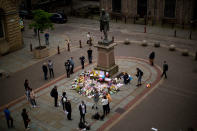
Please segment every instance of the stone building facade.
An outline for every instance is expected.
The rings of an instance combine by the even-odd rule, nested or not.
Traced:
[[[141,18],[145,17],[150,21],[154,23],[160,23],[158,24],[165,22],[173,23],[181,25],[187,25],[191,23],[191,19],[194,23],[197,19],[197,15],[194,13],[197,12],[197,0],[100,0],[100,7],[103,8],[108,11],[111,15],[112,16],[116,15],[117,16],[125,17],[129,19]]]
[[[18,7],[17,0],[0,0],[0,55],[2,55],[6,53],[11,52],[18,49],[22,47],[22,37],[21,30],[19,26],[19,19],[17,5]]]

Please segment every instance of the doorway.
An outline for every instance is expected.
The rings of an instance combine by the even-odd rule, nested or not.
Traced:
[[[120,13],[121,11],[121,0],[112,0],[112,10],[113,12],[117,12]]]
[[[176,0],[165,0],[165,4],[164,13],[164,17],[171,18],[175,18],[175,12],[176,4]]]
[[[147,15],[147,0],[138,0],[137,3],[137,14],[138,14],[140,18],[144,18],[145,15]]]

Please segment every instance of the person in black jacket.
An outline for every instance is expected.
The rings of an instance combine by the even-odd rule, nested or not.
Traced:
[[[30,87],[29,88],[29,83],[28,79],[25,79],[24,85],[26,92]]]
[[[151,52],[151,54],[149,56],[149,60],[151,65],[154,66],[154,64],[155,52]]]
[[[129,76],[126,72],[123,77],[124,81],[124,84],[128,84],[130,81]]]
[[[85,119],[86,109],[86,105],[83,100],[82,102],[81,100],[81,104],[79,105],[80,117],[80,122],[84,121],[82,122],[85,123]]]
[[[47,76],[48,71],[47,64],[45,62],[42,67],[44,74],[44,79],[47,80],[48,79]]]
[[[83,70],[84,68],[85,58],[86,57],[82,56],[78,59],[80,59],[82,67]]]
[[[67,117],[68,120],[72,120],[71,117],[72,108],[71,105],[70,100],[67,100],[65,104],[66,110],[68,112]]]
[[[141,85],[141,81],[143,74],[143,72],[138,68],[136,68],[137,72],[136,77],[138,78],[138,82],[136,86],[140,86]]]
[[[67,74],[67,78],[71,77],[70,76],[70,67],[71,65],[69,60],[68,59],[66,63],[65,61],[65,67]]]
[[[167,74],[166,73],[168,70],[168,63],[167,65],[166,61],[164,61],[163,68],[163,72],[161,76],[162,78],[164,74],[165,76],[166,80],[167,78]]]
[[[25,107],[22,111],[21,115],[23,119],[25,127],[25,129],[29,129],[28,125],[30,121],[30,120],[27,113]]]
[[[58,107],[57,103],[58,99],[58,95],[57,86],[54,86],[54,87],[51,92],[51,96],[54,97],[54,102],[55,102],[54,106],[57,107]]]
[[[90,47],[88,51],[87,50],[89,63],[90,65],[92,62],[92,49]]]

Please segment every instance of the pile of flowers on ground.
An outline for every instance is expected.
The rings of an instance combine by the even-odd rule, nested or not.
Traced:
[[[80,95],[87,96],[88,98],[92,98],[96,90],[99,92],[100,96],[102,96],[106,94],[108,91],[111,95],[115,93],[116,93],[123,84],[120,84],[117,79],[118,78],[110,78],[108,72],[101,71],[95,70],[91,70],[86,72],[86,71],[82,73],[76,78],[72,84],[72,88],[76,90]]]

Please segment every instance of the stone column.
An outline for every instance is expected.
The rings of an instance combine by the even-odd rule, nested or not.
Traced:
[[[100,44],[95,45],[96,49],[97,48],[98,55],[97,64],[97,68],[96,66],[95,70],[101,70],[109,73],[110,75],[111,76],[118,72],[118,65],[115,64],[114,49],[114,47],[118,44],[114,43],[112,43],[108,45]]]

